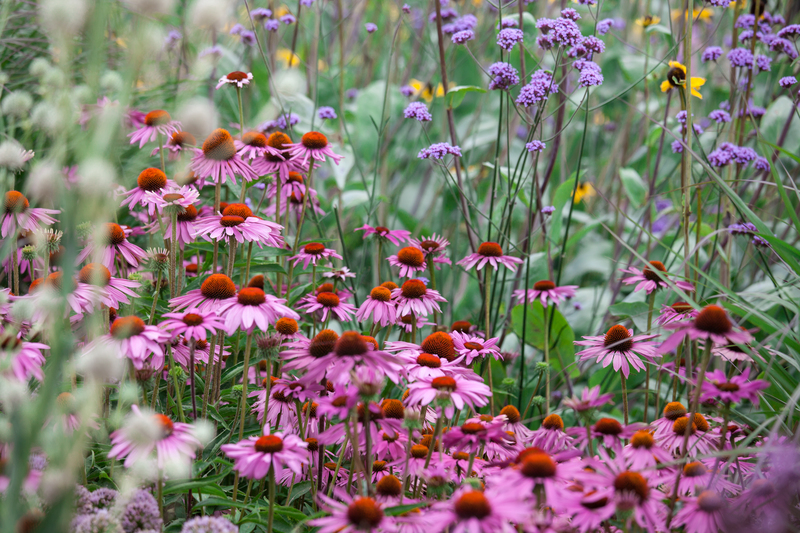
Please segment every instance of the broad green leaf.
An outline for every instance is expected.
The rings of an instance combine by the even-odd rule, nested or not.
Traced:
[[[447,103],[449,107],[454,109],[458,107],[462,102],[467,93],[470,92],[486,93],[488,90],[475,86],[458,86],[447,91]]]
[[[562,364],[569,369],[570,376],[579,376],[578,368],[574,364],[575,349],[574,344],[575,337],[572,328],[557,308],[551,307],[548,310],[548,321],[550,321],[550,314],[554,312],[550,334],[550,362],[554,373],[560,372]],[[543,352],[544,348],[544,335],[545,327],[543,306],[538,301],[528,305],[527,315],[523,324],[524,306],[518,305],[512,309],[512,329],[521,340],[524,328],[526,343]]]
[[[645,201],[647,194],[647,187],[640,176],[638,172],[630,168],[621,168],[619,172],[622,183],[625,190],[635,207],[640,207]]]

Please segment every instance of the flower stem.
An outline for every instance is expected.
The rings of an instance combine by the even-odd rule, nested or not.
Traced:
[[[650,390],[649,388],[650,376],[650,366],[649,363],[646,367],[646,373],[644,387],[645,388],[644,395],[644,424],[648,423],[649,394]],[[655,300],[655,291],[650,292],[648,306],[647,331],[649,335],[651,329],[653,312]]]
[[[158,273],[154,292],[153,297],[153,302],[151,307],[150,316],[148,321],[148,325],[152,325],[154,318],[159,296],[162,277],[162,273],[160,269]]]
[[[177,296],[177,274],[176,270],[177,260],[177,211],[173,211],[171,214],[171,235],[169,261],[169,274],[170,298]]]
[[[247,334],[244,357],[243,370],[242,396],[241,399],[241,413],[239,433],[239,440],[243,439],[244,423],[246,416],[248,385],[248,370],[253,336],[252,331]],[[266,411],[265,409],[264,417],[266,418]]]
[[[168,353],[169,363],[170,372],[173,373],[173,378],[175,390],[176,398],[176,403],[178,408],[179,418],[182,423],[185,423],[185,415],[183,410],[182,399],[177,374],[172,372],[175,367],[174,359],[172,353],[172,347],[168,343],[167,349]]]
[[[160,162],[162,173],[163,171],[166,175],[165,165],[165,161],[163,147],[163,137],[161,133],[158,133],[159,152],[160,158]]]
[[[190,391],[192,403],[192,420],[196,420],[197,416],[196,391],[195,386],[195,363],[196,341],[195,339],[191,339],[189,345],[189,361],[190,383]]]
[[[550,322],[548,319],[548,312],[549,306],[543,308],[544,340],[544,360],[546,364],[545,372],[547,373],[545,380],[545,404],[546,408],[545,412],[546,416],[550,414],[551,389],[550,376],[550,356],[549,358],[550,344],[549,336],[550,330]]]
[[[627,392],[627,388],[626,379],[624,374],[620,374],[621,383],[622,389],[623,407],[624,419],[624,423],[627,427],[629,419],[629,409]]]
[[[269,475],[268,473],[269,479],[268,491],[269,503],[268,520],[267,533],[272,533],[273,529],[274,512],[275,502],[275,475],[274,470],[272,466],[270,466]]]

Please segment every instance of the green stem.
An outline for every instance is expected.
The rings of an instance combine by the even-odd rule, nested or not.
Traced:
[[[162,273],[160,269],[158,273],[154,292],[153,297],[153,302],[151,307],[150,316],[148,321],[148,325],[152,325],[154,318],[159,296],[162,277]]]
[[[644,401],[644,423],[647,424],[649,417],[648,413],[649,405],[649,395],[650,389],[649,390],[650,375],[650,365],[646,363],[646,373],[644,386],[645,390]],[[655,299],[655,290],[649,296],[649,304],[647,323],[647,333],[649,334],[651,329],[653,312]]]
[[[269,500],[268,523],[267,529],[267,533],[272,533],[273,529],[274,512],[275,504],[275,475],[273,467],[271,466],[268,474],[269,478],[269,486],[268,490]]]
[[[621,383],[622,389],[623,407],[624,419],[624,423],[627,427],[629,418],[629,411],[627,391],[626,380],[624,374],[620,374]]]
[[[551,390],[550,373],[550,356],[549,358],[550,344],[549,336],[550,330],[550,322],[548,319],[548,312],[549,306],[543,308],[544,330],[544,360],[546,364],[546,368],[545,371],[547,374],[545,381],[545,401],[546,408],[545,412],[548,416],[550,413]]]
[[[246,417],[248,385],[249,380],[248,377],[248,372],[252,342],[252,332],[248,332],[246,341],[244,358],[243,369],[242,398],[241,396],[241,413],[239,433],[239,440],[243,440],[244,422]],[[266,410],[264,416],[266,419]]]

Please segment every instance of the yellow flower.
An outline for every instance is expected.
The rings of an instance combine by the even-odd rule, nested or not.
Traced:
[[[673,88],[681,88],[685,86],[686,68],[683,64],[675,61],[670,61],[669,64],[670,69],[667,74],[667,79],[661,83],[660,87],[662,92],[667,92]],[[691,94],[699,99],[703,98],[701,94],[697,89],[705,84],[706,79],[699,77],[691,77],[690,84]]]
[[[284,68],[288,68],[298,66],[300,63],[300,57],[293,53],[289,49],[283,48],[279,48],[276,52],[276,59],[281,62]]]
[[[635,20],[636,24],[645,28],[659,23],[661,19],[657,16],[647,15],[641,18]]]
[[[693,10],[693,19],[705,22],[709,22],[713,14],[713,9],[702,7],[704,8],[697,8]],[[688,10],[684,11],[679,9],[675,9],[671,11],[671,15],[673,19],[679,19],[682,15],[685,19],[688,12]]]
[[[414,88],[414,96],[419,96],[425,101],[430,103],[434,97],[439,98],[444,97],[444,88],[442,84],[438,84],[434,91],[433,86],[429,83],[424,83],[419,80],[413,78],[409,80],[409,85]],[[449,85],[450,88],[456,86],[451,82]]]
[[[585,198],[589,199],[593,197],[596,193],[594,188],[590,183],[586,182],[587,183],[580,183],[575,191],[573,202],[576,204],[580,202]]]

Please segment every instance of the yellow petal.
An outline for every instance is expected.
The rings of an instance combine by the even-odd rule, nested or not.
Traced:
[[[662,82],[660,86],[662,92],[666,93],[667,92],[671,89],[672,86],[671,85],[668,80],[667,82],[666,80]]]

